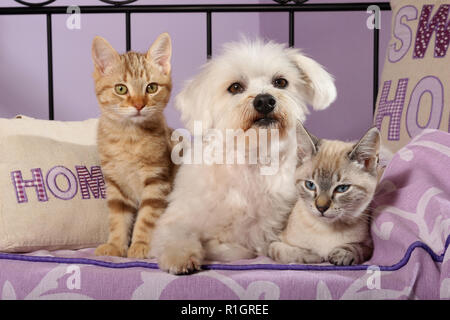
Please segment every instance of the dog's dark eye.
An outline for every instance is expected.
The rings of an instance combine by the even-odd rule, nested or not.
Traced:
[[[238,94],[244,92],[245,89],[244,88],[240,83],[237,82],[230,85],[227,90],[232,94]]]
[[[282,78],[278,78],[273,81],[273,86],[277,88],[286,88],[288,84],[288,81],[286,79]]]

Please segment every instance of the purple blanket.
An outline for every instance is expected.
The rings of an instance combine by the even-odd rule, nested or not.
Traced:
[[[204,266],[204,271],[188,276],[175,276],[159,271],[154,260],[136,261],[113,257],[101,259],[93,255],[93,248],[74,251],[39,251],[28,255],[10,254],[0,254],[0,298],[5,299],[440,299],[450,299],[450,255],[447,251],[450,241],[450,134],[438,131],[426,130],[396,154],[384,174],[373,203],[374,217],[372,228],[375,251],[370,261],[361,266],[337,267],[326,264],[316,265],[279,265],[264,257],[227,264],[212,263]]]

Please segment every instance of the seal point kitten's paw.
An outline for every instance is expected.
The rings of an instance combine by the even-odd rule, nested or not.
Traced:
[[[343,266],[355,265],[359,263],[359,259],[355,253],[347,249],[338,247],[338,248],[333,249],[330,253],[328,257],[328,261],[334,265]]]
[[[96,256],[110,256],[125,257],[126,255],[126,248],[120,249],[118,248],[114,245],[110,243],[105,243],[96,248],[95,253]]]
[[[148,244],[141,242],[135,242],[137,243],[132,243],[129,249],[128,248],[127,257],[129,258],[142,259],[146,259],[149,257],[150,247]]]
[[[203,255],[199,252],[195,251],[188,251],[178,250],[174,251],[168,250],[159,257],[158,261],[158,265],[160,269],[176,275],[189,274],[201,270],[201,263],[203,259]]]
[[[309,264],[320,263],[324,260],[317,254],[310,250],[302,248],[291,246],[287,244],[282,242],[277,241],[271,243],[269,247],[268,252],[269,257],[278,262],[283,264],[294,263]]]

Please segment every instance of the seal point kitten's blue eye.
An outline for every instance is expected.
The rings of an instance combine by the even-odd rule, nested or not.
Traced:
[[[310,190],[314,191],[316,190],[316,186],[315,185],[312,181],[306,180],[305,183],[305,187]]]
[[[344,185],[339,185],[335,188],[335,192],[340,193],[346,192],[350,187],[350,185],[346,185],[342,184]]]

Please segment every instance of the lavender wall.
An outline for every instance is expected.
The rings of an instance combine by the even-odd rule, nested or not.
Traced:
[[[328,110],[312,113],[307,121],[308,128],[320,136],[330,138],[355,139],[371,125],[372,85],[372,32],[366,28],[367,13],[296,13],[296,45],[325,66],[335,76],[338,89],[338,99]],[[66,15],[56,15],[53,19],[55,106],[55,119],[60,120],[80,120],[98,116],[98,108],[93,89],[90,49],[92,38],[96,35],[103,35],[119,51],[125,51],[125,20],[123,15],[89,15],[81,16],[81,30],[70,30],[65,27]],[[0,117],[11,117],[19,113],[39,118],[48,118],[45,16],[0,16],[0,88],[2,95],[0,102]],[[186,14],[132,14],[132,50],[145,51],[160,32],[167,31],[172,35],[174,49],[173,60],[174,96],[179,92],[184,81],[196,73],[199,67],[206,59],[206,34],[204,14],[192,13]],[[218,52],[222,43],[239,39],[240,34],[263,37],[281,42],[287,42],[288,22],[286,13],[218,13],[213,15],[213,54]],[[380,61],[384,61],[385,44],[388,40],[390,24],[390,13],[383,13],[382,20]],[[201,0],[183,1],[169,0],[140,0],[138,4],[189,3],[235,3],[239,1]],[[171,102],[166,111],[169,124],[174,127],[181,127],[178,113]],[[58,0],[53,4],[62,6],[79,4],[86,5],[100,4],[95,0],[74,1]],[[3,0],[0,6],[14,6],[19,5],[11,0]],[[248,0],[244,3],[272,2],[267,0],[262,1]],[[319,2],[337,2],[325,0]]]

